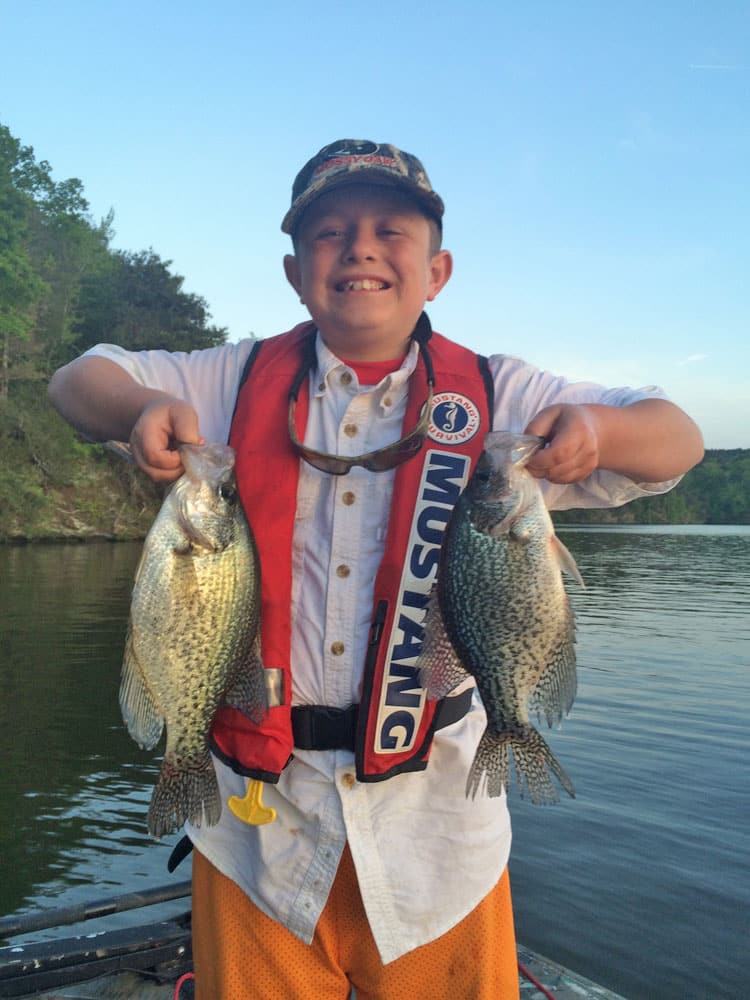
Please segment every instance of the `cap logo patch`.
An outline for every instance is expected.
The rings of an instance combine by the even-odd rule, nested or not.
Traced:
[[[455,393],[444,392],[435,394],[429,430],[429,439],[442,444],[456,444],[468,441],[477,433],[480,425],[480,415],[477,406],[465,396]]]
[[[364,155],[375,153],[378,151],[379,146],[371,141],[359,141],[355,140],[347,143],[333,144],[326,149],[326,157],[330,159],[343,156]]]

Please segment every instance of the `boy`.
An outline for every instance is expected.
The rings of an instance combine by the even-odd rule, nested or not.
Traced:
[[[244,794],[248,777],[262,779],[266,804],[277,811],[273,823],[250,827],[225,808],[218,826],[187,827],[193,845],[193,914],[196,985],[201,999],[347,997],[352,984],[361,998],[518,997],[518,983],[507,871],[511,829],[504,797],[465,799],[464,784],[485,719],[472,690],[458,690],[437,705],[424,701],[411,668],[419,648],[421,611],[434,578],[441,531],[491,428],[544,435],[550,442],[527,467],[543,481],[549,507],[616,505],[667,489],[702,456],[701,434],[688,416],[654,390],[638,391],[570,383],[503,355],[484,360],[433,332],[423,311],[450,279],[452,260],[440,244],[443,206],[418,159],[389,145],[343,140],[323,148],[298,174],[282,229],[293,237],[294,253],[283,260],[286,276],[311,315],[311,322],[261,344],[244,373],[253,345],[247,341],[185,356],[101,346],[57,372],[50,383],[51,400],[68,420],[92,438],[130,440],[137,462],[153,479],[174,480],[182,472],[174,441],[229,440],[236,449],[239,490],[260,546],[263,575],[263,662],[285,672],[287,696],[258,728],[230,709],[220,709],[211,738],[223,800]]]

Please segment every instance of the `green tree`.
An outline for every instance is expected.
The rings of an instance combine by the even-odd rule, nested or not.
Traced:
[[[100,268],[85,275],[82,280],[79,304],[79,318],[75,325],[75,348],[78,353],[99,342],[113,342],[132,350],[147,349],[188,350],[216,346],[226,341],[227,330],[208,324],[209,314],[207,303],[200,296],[183,291],[184,277],[169,272],[171,261],[164,261],[152,250],[136,252],[115,251]]]
[[[88,205],[77,187],[64,188],[73,182],[64,182],[36,211],[32,225],[32,250],[38,270],[48,289],[38,314],[34,339],[35,362],[38,373],[44,376],[75,354],[76,324],[80,318],[80,292],[85,279],[100,272],[110,256],[111,214],[97,226],[93,225],[86,214]]]
[[[21,353],[21,346],[28,342],[46,286],[34,267],[28,240],[28,218],[34,202],[18,187],[17,181],[29,172],[31,155],[28,147],[22,147],[5,126],[0,126],[0,399],[7,399],[11,369]]]

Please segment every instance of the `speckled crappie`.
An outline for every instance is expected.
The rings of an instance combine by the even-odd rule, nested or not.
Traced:
[[[189,820],[196,825],[217,823],[222,807],[208,744],[210,726],[220,703],[231,704],[256,721],[264,715],[267,702],[259,648],[260,570],[256,546],[240,502],[234,478],[234,451],[226,445],[213,444],[204,446],[180,445],[185,473],[169,491],[145,541],[134,583],[120,690],[120,706],[129,733],[141,747],[154,748],[166,723],[166,746],[161,769],[148,812],[148,830],[158,838]]]
[[[423,648],[418,661],[422,683],[430,697],[443,697],[470,674],[474,677],[489,719],[467,779],[466,794],[474,797],[481,788],[494,797],[509,787],[509,758],[512,750],[520,793],[527,789],[533,803],[554,802],[559,798],[551,774],[571,796],[575,795],[572,783],[530,720],[530,711],[545,718],[550,726],[570,710],[576,693],[575,630],[572,609],[563,586],[561,567],[582,583],[572,556],[556,536],[537,481],[523,466],[543,443],[540,438],[500,432],[489,433],[475,472],[456,505],[444,537],[436,585],[428,604]]]

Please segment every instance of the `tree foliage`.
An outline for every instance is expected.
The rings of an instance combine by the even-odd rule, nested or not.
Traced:
[[[183,278],[170,272],[170,261],[162,261],[152,249],[135,253],[118,251],[112,253],[98,270],[89,272],[82,281],[80,291],[80,317],[75,326],[75,347],[79,352],[97,343],[107,341],[136,350],[158,348],[174,351],[185,351],[218,345],[225,341],[227,331],[208,325],[208,306],[202,297],[182,291]]]
[[[153,250],[130,252],[111,249],[113,213],[97,224],[92,221],[80,179],[54,180],[49,162],[36,160],[32,147],[24,145],[0,123],[0,397],[5,400],[12,380],[45,379],[53,369],[99,341],[115,342],[129,349],[161,348],[186,350],[222,344],[228,331],[209,325],[209,310],[204,298],[184,291],[182,277],[171,272],[171,261],[163,261]]]
[[[25,192],[21,183],[29,172],[29,152],[4,128],[0,126],[0,398],[7,398],[10,373],[22,355],[22,346],[30,339],[46,287],[32,257],[29,241],[29,219],[34,203]]]
[[[640,499],[619,508],[600,510],[574,510],[556,513],[553,518],[557,523],[574,524],[596,523],[631,524],[750,524],[750,449],[729,449],[725,450],[708,450],[702,462],[688,473],[674,489],[667,493]]]
[[[0,540],[71,537],[143,537],[159,506],[161,494],[140,472],[100,448],[84,447],[48,403],[42,385],[53,370],[99,341],[111,341],[131,349],[162,348],[187,351],[224,343],[228,332],[211,325],[206,300],[183,289],[183,278],[171,272],[171,261],[162,260],[153,250],[130,252],[111,248],[113,213],[95,224],[79,178],[54,181],[49,162],[36,159],[33,148],[23,144],[0,123]]]

